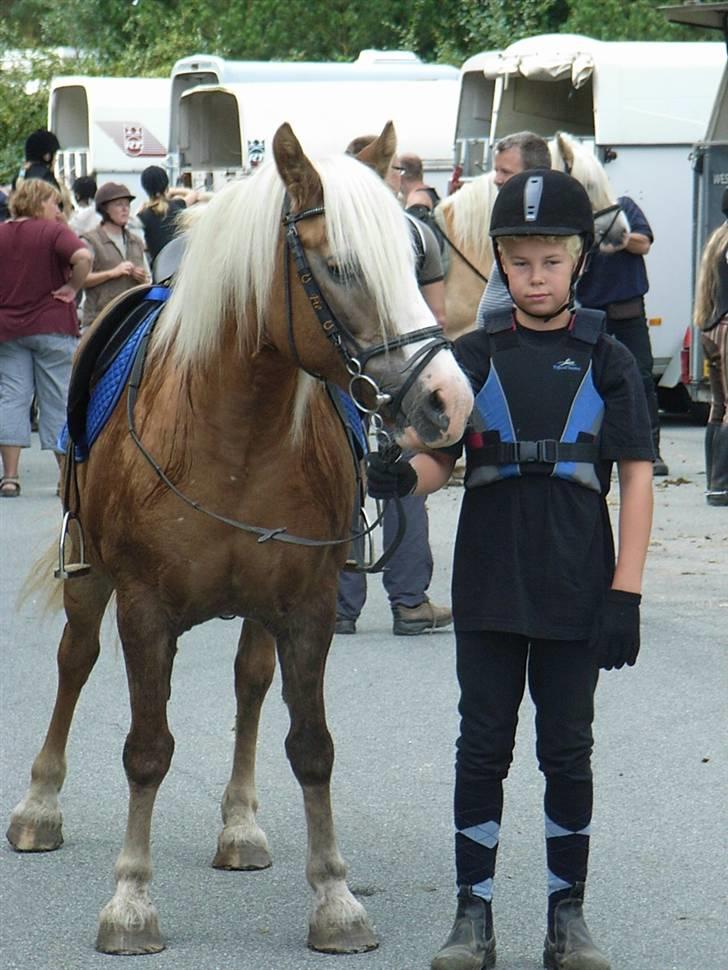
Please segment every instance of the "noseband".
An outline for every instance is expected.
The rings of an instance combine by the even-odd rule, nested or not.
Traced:
[[[430,360],[441,350],[449,347],[450,343],[439,324],[389,339],[370,348],[363,348],[355,336],[333,315],[313,274],[298,232],[297,223],[305,219],[324,215],[324,206],[313,207],[294,213],[290,212],[288,196],[285,198],[283,220],[287,249],[284,253],[284,269],[287,324],[289,345],[295,361],[300,368],[320,380],[325,379],[304,366],[296,347],[291,304],[289,252],[294,262],[296,272],[324,333],[342,358],[349,377],[349,394],[357,408],[365,414],[376,414],[385,406],[392,420],[401,411],[404,398]],[[372,358],[408,345],[428,341],[407,363],[405,369],[410,372],[395,396],[383,392],[375,380],[364,372],[367,365]],[[375,407],[369,407],[360,397],[360,391],[366,386],[374,393]]]

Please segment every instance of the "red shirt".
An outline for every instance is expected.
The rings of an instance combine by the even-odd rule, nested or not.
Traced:
[[[52,297],[52,292],[65,284],[71,274],[70,257],[85,245],[65,224],[37,218],[0,223],[0,342],[37,334],[55,333],[77,335],[79,331],[75,302],[65,303]]]

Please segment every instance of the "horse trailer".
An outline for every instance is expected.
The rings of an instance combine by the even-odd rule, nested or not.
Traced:
[[[58,137],[61,147],[56,159],[56,172],[70,187],[76,177],[95,173],[99,184],[109,180],[125,183],[137,196],[142,195],[140,173],[150,164],[166,165],[169,118],[169,79],[74,76],[62,76],[52,79],[48,107],[48,126]]]
[[[605,42],[576,34],[531,36],[501,51],[479,53],[466,61],[461,70],[461,85],[455,141],[456,162],[463,167],[463,177],[472,177],[489,168],[494,144],[507,134],[528,129],[550,139],[558,130],[567,132],[590,144],[606,167],[615,195],[628,195],[640,205],[654,230],[655,244],[646,258],[650,287],[646,302],[655,367],[663,400],[671,396],[667,389],[680,385],[683,339],[691,317],[692,206],[693,190],[690,160],[694,145],[704,134],[725,61],[725,49],[720,43]]]
[[[230,83],[223,85],[204,85],[185,91],[180,98],[178,138],[180,171],[192,174],[192,185],[214,188],[229,178],[247,175],[270,155],[273,135],[281,123],[289,121],[306,151],[321,155],[342,153],[351,139],[364,134],[379,134],[387,121],[394,121],[400,152],[413,152],[422,158],[426,181],[444,194],[452,169],[452,137],[457,109],[458,75],[453,68],[453,76],[427,80],[401,79],[354,81],[341,84],[331,79],[310,81],[302,85],[295,81]]]
[[[692,292],[694,295],[703,251],[708,238],[724,219],[721,209],[722,196],[728,185],[728,67],[724,56],[724,69],[705,133],[694,146],[692,154],[693,180]],[[691,400],[699,402],[705,410],[711,397],[702,346],[695,328],[691,327],[687,335],[683,357],[682,382],[689,389]],[[728,2],[699,5],[692,4],[663,8],[666,17],[673,22],[701,28],[720,30],[728,48]]]
[[[202,167],[208,182],[217,181],[225,171],[248,172],[260,158],[258,142],[266,139],[269,146],[272,131],[268,125],[264,136],[258,119],[266,114],[253,103],[253,93],[274,108],[281,121],[288,120],[296,127],[299,116],[316,117],[324,140],[327,128],[339,123],[330,116],[330,100],[340,103],[344,96],[337,93],[339,84],[369,85],[377,104],[400,100],[401,83],[417,81],[424,85],[433,82],[445,82],[439,87],[419,87],[415,92],[422,98],[438,90],[438,103],[433,107],[435,122],[442,124],[439,102],[442,90],[447,87],[453,101],[452,118],[447,114],[448,164],[452,165],[452,139],[459,73],[453,66],[424,63],[411,51],[365,50],[352,62],[235,61],[199,53],[179,60],[171,71],[169,130],[169,166],[174,179],[182,171],[201,170],[196,161],[202,153],[206,159]],[[216,131],[216,120],[207,120],[197,113],[203,103],[235,127],[228,144],[225,131]],[[356,133],[366,132],[370,116],[355,89],[350,89],[349,96],[358,98],[350,112],[365,110]],[[208,91],[198,99],[190,97],[190,90],[201,87]],[[283,110],[286,97],[292,105],[289,113]],[[422,105],[411,105],[412,112],[423,112]],[[206,144],[189,143],[199,135]],[[315,102],[309,112],[305,105],[307,100]],[[234,101],[240,104],[238,123]],[[297,92],[297,85],[306,84],[306,90]],[[336,143],[338,151],[343,149],[340,136]],[[255,132],[251,137],[248,133],[251,123]],[[219,95],[212,95],[213,89],[219,89]]]

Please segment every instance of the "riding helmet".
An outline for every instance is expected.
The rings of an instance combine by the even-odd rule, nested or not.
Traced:
[[[104,212],[103,206],[110,202],[122,199],[127,199],[131,201],[136,198],[125,185],[118,183],[108,182],[100,186],[95,197],[95,203],[97,211],[103,216]]]
[[[53,132],[43,129],[38,129],[31,133],[27,138],[25,144],[25,161],[36,162],[44,161],[47,157],[52,157],[60,148],[60,144],[57,137]]]
[[[579,235],[585,239],[586,247],[590,246],[595,231],[591,203],[583,186],[574,178],[557,170],[537,169],[523,172],[512,177],[500,188],[493,207],[490,226],[490,235],[495,238],[502,236],[560,236]]]
[[[169,185],[169,180],[166,172],[162,167],[154,165],[150,165],[141,173],[141,183],[144,190],[150,198],[161,195],[166,191]]]

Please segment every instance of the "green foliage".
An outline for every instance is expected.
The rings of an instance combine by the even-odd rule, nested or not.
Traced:
[[[198,51],[239,59],[351,60],[366,48],[414,50],[424,60],[460,65],[468,56],[483,50],[497,50],[532,34],[570,32],[608,40],[717,40],[713,33],[670,24],[659,9],[665,0],[415,0],[398,5],[389,0],[228,0],[224,5],[211,0],[68,0],[52,5],[45,0],[2,0],[0,7],[0,59],[4,60],[0,83],[0,184],[12,177],[21,162],[23,142],[28,132],[46,124],[48,83],[54,74],[86,74],[126,76],[167,76],[175,60]],[[7,62],[7,50],[34,50],[33,60]],[[64,47],[63,61],[53,50]]]

